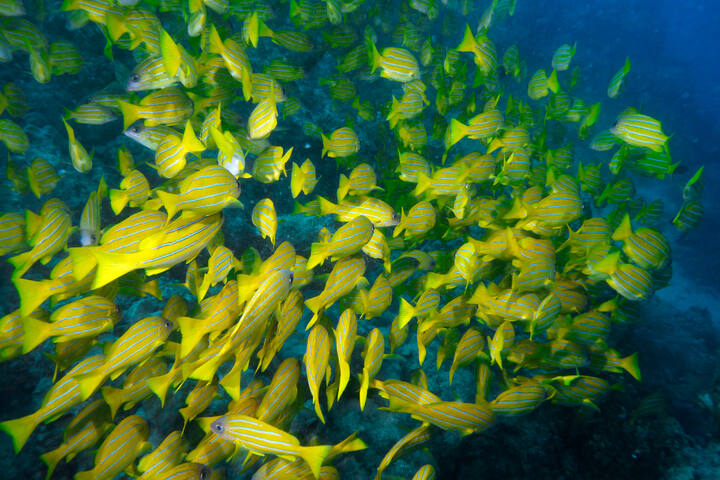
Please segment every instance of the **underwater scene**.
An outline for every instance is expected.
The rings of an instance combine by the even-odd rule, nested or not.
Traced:
[[[716,250],[720,242],[720,121],[720,6],[711,1],[363,0],[0,0],[0,464],[0,479],[272,480],[593,479],[720,479],[720,260]]]

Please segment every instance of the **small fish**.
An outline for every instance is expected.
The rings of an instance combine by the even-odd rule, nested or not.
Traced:
[[[619,117],[616,123],[610,130],[615,136],[630,145],[634,146],[647,148],[655,152],[661,152],[666,146],[667,141],[669,137],[663,133],[661,123],[657,120],[649,116],[632,112],[628,112]]]
[[[483,350],[485,345],[485,339],[482,333],[471,326],[462,336],[457,345],[449,374],[449,384],[452,384],[454,374],[458,369],[471,363],[478,357]]]
[[[338,379],[337,400],[339,401],[348,384],[350,377],[350,362],[357,338],[357,318],[355,313],[350,309],[346,309],[339,317],[336,329],[333,330],[337,354],[339,375]]]
[[[318,197],[320,204],[321,215],[335,214],[340,222],[348,222],[359,216],[365,216],[377,227],[385,227],[394,226],[399,223],[399,218],[390,205],[379,199],[372,197],[361,197],[357,199],[346,199],[341,202],[334,204],[322,197]]]
[[[315,242],[311,246],[311,252],[307,264],[307,269],[312,269],[317,265],[322,264],[328,256],[333,260],[353,255],[361,250],[370,240],[374,231],[374,226],[366,217],[361,215],[356,217],[338,229],[328,241]]]
[[[209,166],[199,170],[184,179],[180,184],[179,193],[175,194],[169,193],[162,190],[156,190],[156,194],[162,202],[168,214],[168,220],[172,219],[178,211],[195,215],[211,215],[219,212],[228,207],[238,207],[242,205],[237,198],[241,190],[234,176],[224,168],[220,166]]]
[[[506,416],[515,416],[528,413],[537,408],[547,397],[546,390],[539,382],[532,380],[523,381],[520,385],[508,389],[499,394],[489,405],[495,414]]]
[[[464,434],[468,434],[484,430],[490,427],[494,421],[494,414],[491,408],[486,404],[476,404],[457,402],[440,402],[431,404],[408,404],[394,409],[409,414],[414,418],[446,430],[453,430]]]
[[[294,358],[286,358],[278,367],[268,387],[266,392],[256,410],[255,417],[259,420],[270,424],[274,424],[287,408],[295,401],[297,394],[297,385],[300,378],[300,366],[298,360]]]
[[[371,71],[373,72],[378,68],[382,68],[381,77],[401,82],[408,82],[419,78],[419,66],[417,61],[413,54],[406,49],[394,47],[390,47],[383,49],[382,54],[379,53],[374,43],[370,40],[371,54]]]
[[[101,444],[95,456],[93,469],[77,473],[76,480],[110,480],[132,464],[139,455],[152,448],[147,440],[149,436],[149,426],[143,418],[136,415],[130,415],[116,425]]]
[[[558,71],[564,71],[568,69],[576,50],[576,43],[571,46],[568,44],[563,44],[557,49],[553,55],[552,60],[552,68]]]
[[[409,432],[394,444],[388,452],[386,453],[377,469],[375,480],[380,480],[383,472],[393,461],[406,455],[419,448],[430,440],[432,435],[431,425],[424,424]]]
[[[146,362],[136,366],[128,373],[124,380],[122,389],[109,386],[105,386],[101,388],[102,398],[110,409],[110,419],[115,417],[121,406],[124,406],[123,410],[128,410],[144,399],[150,397],[152,393],[147,382],[147,379],[167,373],[167,367],[165,361],[156,357],[152,357]]]
[[[134,208],[138,207],[144,204],[151,194],[150,185],[146,177],[139,170],[131,170],[121,181],[119,189],[109,189],[109,197],[112,210],[117,215],[121,213],[127,205]]]
[[[156,91],[144,97],[139,104],[136,105],[122,100],[117,100],[124,120],[124,128],[126,129],[142,118],[146,126],[169,125],[180,125],[184,123],[193,112],[193,106],[191,101],[181,90],[176,87],[170,87]]]
[[[25,218],[22,214],[14,213],[7,213],[0,216],[0,256],[1,256],[21,250],[26,246],[26,234],[25,236],[26,226]]]
[[[293,147],[284,152],[282,147],[278,146],[271,146],[262,152],[255,160],[252,174],[254,178],[262,183],[268,184],[279,180],[281,174],[286,175],[285,166],[293,151]]]
[[[185,407],[178,410],[184,420],[183,433],[187,424],[208,408],[213,399],[218,395],[218,385],[214,382],[208,382],[198,381],[193,389],[187,395],[185,399]]]
[[[329,137],[322,135],[323,147],[322,156],[324,157],[326,154],[331,157],[340,158],[356,154],[359,150],[360,146],[358,137],[354,130],[349,127],[342,127],[332,132]]]
[[[308,196],[313,191],[318,182],[315,166],[308,157],[300,167],[295,163],[293,163],[291,178],[291,191],[293,198],[296,198],[301,192]]]
[[[436,476],[436,472],[434,467],[430,464],[426,464],[419,468],[413,476],[411,480],[435,480]]]
[[[645,227],[637,229],[633,232],[629,215],[626,213],[620,225],[612,235],[612,239],[623,242],[622,250],[628,257],[631,261],[641,268],[655,270],[662,268],[669,258],[670,254],[670,245],[666,238],[658,231],[654,229]]]
[[[474,62],[482,76],[488,76],[497,69],[497,55],[495,47],[486,34],[482,33],[476,36],[472,34],[470,27],[466,24],[463,39],[456,49],[461,52],[469,52],[474,54]]]
[[[66,111],[66,117],[82,124],[97,125],[102,125],[114,121],[117,117],[114,111],[104,106],[92,103],[87,103],[79,106],[73,111]]]
[[[50,199],[42,207],[40,216],[27,214],[26,219],[34,219],[26,222],[28,226],[28,242],[33,248],[29,251],[7,259],[15,267],[13,278],[22,277],[38,260],[45,264],[49,262],[55,254],[65,247],[71,231],[71,221],[67,207],[63,202],[57,199]],[[31,230],[31,224],[36,227]]]
[[[269,238],[273,247],[275,244],[275,239],[277,228],[277,214],[275,210],[273,202],[268,197],[257,202],[251,216],[253,225],[255,225],[260,231],[263,238]]]
[[[538,100],[548,95],[549,92],[557,93],[559,89],[556,70],[554,70],[549,77],[544,70],[540,69],[535,72],[531,78],[528,85],[528,96],[533,100]]]
[[[349,257],[337,261],[334,266],[327,280],[324,288],[320,295],[310,299],[306,300],[305,304],[314,314],[307,327],[310,328],[318,319],[320,314],[343,296],[350,292],[358,283],[362,281],[366,266],[364,259],[356,257]]]
[[[100,219],[102,204],[102,200],[107,194],[107,187],[104,180],[102,178],[98,189],[90,194],[82,213],[80,223],[81,245],[95,245],[98,243],[101,231],[101,219]]]
[[[211,25],[209,35],[209,52],[220,54],[230,75],[236,80],[242,84],[245,100],[249,100],[251,95],[252,87],[252,71],[250,62],[247,54],[241,45],[231,38],[227,38],[222,41],[214,25]]]
[[[46,160],[40,157],[35,157],[32,163],[27,170],[27,177],[30,188],[37,198],[52,192],[55,187],[60,180],[60,177],[54,167]],[[7,168],[10,168],[9,163]]]
[[[8,119],[2,118],[0,121],[0,140],[4,143],[8,150],[14,153],[24,153],[29,147],[29,140],[26,134],[21,127],[14,122]]]
[[[315,324],[308,334],[307,347],[304,359],[308,384],[311,393],[316,414],[321,421],[325,423],[324,417],[320,403],[319,394],[321,385],[327,373],[329,378],[329,360],[332,340],[326,329],[321,325]]]
[[[431,230],[436,225],[437,213],[431,203],[427,201],[421,201],[411,207],[407,214],[402,212],[400,221],[393,231],[393,237],[397,237],[400,233],[405,232],[405,237],[411,238],[414,237],[421,237]]]
[[[377,177],[373,167],[366,163],[361,163],[354,168],[348,177],[341,174],[339,180],[339,186],[337,192],[338,201],[342,201],[348,194],[354,196],[364,196],[377,189],[382,190],[377,184]]]
[[[608,97],[612,98],[616,98],[620,94],[624,88],[625,84],[625,78],[631,69],[631,65],[629,57],[627,57],[623,66],[618,72],[614,74],[610,81],[608,86],[607,93]]]
[[[266,423],[244,415],[226,415],[212,422],[211,429],[214,434],[230,440],[239,446],[259,455],[273,455],[290,460],[300,457],[306,462],[311,469],[315,478],[319,478],[321,465],[331,449],[330,445],[308,446],[301,446],[299,440],[290,434]]]
[[[704,214],[704,208],[700,202],[696,201],[689,201],[684,203],[672,221],[673,224],[682,232],[686,232],[695,229],[701,220]]]
[[[48,469],[46,477],[49,480],[57,465],[64,459],[68,461],[80,453],[92,449],[98,442],[104,438],[113,425],[110,423],[100,421],[96,422],[91,421],[85,423],[77,432],[65,439],[61,445],[55,449],[47,452],[40,456],[41,460],[47,465]]]
[[[185,168],[187,160],[186,156],[191,153],[195,154],[199,154],[205,151],[205,146],[197,139],[190,121],[188,119],[182,138],[176,134],[172,133],[164,137],[158,142],[155,154],[155,165],[159,175],[165,178],[172,178],[176,176]]]
[[[379,329],[374,328],[368,335],[365,341],[365,348],[363,352],[363,356],[364,360],[363,369],[360,379],[361,384],[359,398],[361,410],[364,410],[367,397],[367,393],[370,383],[381,369],[384,353],[385,345],[385,341],[383,336]]]

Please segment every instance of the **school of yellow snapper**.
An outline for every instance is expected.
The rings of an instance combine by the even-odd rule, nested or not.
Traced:
[[[51,478],[55,466],[85,451],[95,451],[92,470],[76,473],[77,480],[110,479],[123,472],[144,480],[221,478],[223,462],[238,458],[255,479],[340,478],[333,461],[368,447],[355,433],[335,446],[288,431],[302,404],[305,381],[319,421],[338,403],[356,398],[362,411],[369,396],[387,400],[387,415],[408,415],[418,423],[389,450],[377,469],[377,479],[394,460],[424,445],[440,428],[466,435],[486,430],[501,417],[527,414],[546,402],[597,409],[612,387],[606,373],[627,373],[640,381],[637,355],[618,351],[607,343],[612,325],[632,321],[633,306],[670,282],[670,244],[658,227],[664,203],[635,196],[634,174],[664,179],[675,170],[661,122],[627,106],[610,129],[597,126],[603,101],[591,105],[572,93],[582,77],[571,65],[576,45],[560,45],[546,68],[529,74],[516,45],[495,45],[492,30],[515,13],[515,0],[484,1],[479,12],[471,1],[403,0],[389,8],[382,2],[315,0],[280,2],[212,0],[65,0],[62,6],[70,29],[99,28],[107,39],[106,54],[131,49],[137,62],[124,88],[94,92],[83,105],[69,105],[63,120],[68,138],[68,156],[78,173],[89,172],[97,162],[75,134],[73,124],[100,125],[122,119],[125,136],[146,148],[148,165],[137,164],[126,147],[116,153],[123,180],[112,188],[102,180],[77,220],[60,198],[48,198],[39,212],[8,212],[0,217],[0,251],[12,265],[21,307],[0,320],[0,361],[12,360],[51,340],[56,376],[38,411],[0,423],[19,452],[38,425],[70,416],[62,442],[42,456]],[[294,213],[312,216],[334,215],[337,228],[320,230],[311,246],[275,241],[279,215],[270,197],[250,205],[252,223],[274,252],[264,259],[255,248],[235,252],[224,244],[223,218],[237,214],[242,183],[259,181],[269,193],[291,162],[291,197],[306,197]],[[78,74],[83,64],[78,45],[45,37],[19,0],[1,0],[0,62],[26,55],[34,80],[45,84],[53,75]],[[0,138],[12,155],[6,174],[15,191],[50,197],[59,178],[51,163],[39,157],[19,168],[30,141],[16,121],[30,108],[19,88],[9,82],[0,92]],[[327,130],[305,120],[303,134],[323,143],[320,157],[299,159],[299,148],[274,145],[285,119],[309,109],[333,109],[344,103],[357,113]],[[162,296],[158,275],[184,263],[186,294],[166,298],[160,315],[137,319],[125,330],[116,328],[122,316],[114,301],[119,296]],[[185,383],[193,385],[178,416],[184,426],[151,445],[149,420],[128,411],[155,395],[163,403]],[[336,57],[338,74],[318,80],[328,102],[317,106],[286,95],[305,74],[301,55],[320,50]],[[461,368],[474,372],[476,397],[459,400],[430,391],[424,363],[428,348],[437,349],[436,369],[449,362],[449,383]],[[686,183],[683,205],[672,222],[683,232],[694,228],[702,216],[703,168]],[[411,378],[383,378],[382,365],[413,335],[419,357]],[[335,200],[314,195],[320,176],[329,160],[341,169]],[[362,131],[395,145],[380,163],[363,158]],[[606,96],[619,99],[631,68],[629,59],[609,81]],[[308,345],[302,358],[282,357],[282,346],[294,335]],[[587,146],[605,157],[603,163],[581,164],[577,151]],[[206,433],[198,444],[188,444],[185,431],[193,421]],[[201,416],[217,398],[226,399],[222,416]],[[422,465],[412,479],[435,479],[435,468]],[[360,98],[358,85],[373,82],[373,98]],[[246,122],[233,110],[240,105],[249,108]],[[104,225],[103,204],[117,216]],[[557,146],[558,126],[569,131]],[[25,274],[41,271],[47,264],[45,278]]]

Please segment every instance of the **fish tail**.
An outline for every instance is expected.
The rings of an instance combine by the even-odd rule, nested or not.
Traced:
[[[321,158],[325,157],[330,148],[330,141],[328,137],[323,134],[321,134],[322,144],[323,144]]]
[[[316,480],[319,477],[321,466],[331,449],[331,446],[327,445],[319,445],[321,446],[303,447],[299,452],[301,456],[309,466]]]
[[[327,257],[327,243],[323,242],[315,242],[311,244],[311,252],[308,258],[306,268],[309,270],[313,268],[318,265],[323,263]]]
[[[338,188],[337,193],[338,202],[342,201],[347,195],[349,191],[350,186],[350,182],[349,178],[342,174],[340,174],[339,179],[339,184]]]
[[[26,317],[24,321],[23,352],[25,354],[31,351],[51,336],[51,331],[50,329],[52,324],[41,321],[31,317]]]
[[[415,314],[415,308],[408,301],[401,297],[398,315],[398,328],[403,329],[411,320]]]
[[[181,195],[169,193],[162,190],[156,190],[157,195],[166,210],[167,214],[167,219],[168,223],[176,214],[178,210],[177,205],[181,198]]]
[[[19,278],[27,272],[35,262],[33,259],[33,251],[31,250],[24,253],[19,254],[8,259],[8,260],[15,268],[12,275],[13,279]]]
[[[617,228],[613,233],[611,239],[617,241],[623,241],[632,235],[632,230],[630,218],[628,213],[625,213],[622,220],[620,224]]]
[[[628,58],[627,56],[623,67],[623,74],[626,75],[628,74],[631,68],[631,64],[629,56]]]
[[[164,375],[153,377],[147,380],[148,386],[153,393],[158,397],[161,402],[161,407],[164,406],[164,401],[168,390],[173,380],[174,376],[174,372],[171,371]]]
[[[122,16],[114,15],[106,15],[106,25],[109,37],[114,43],[124,34],[129,32],[127,25]],[[74,1],[76,0],[69,0]]]
[[[47,465],[47,473],[45,479],[49,480],[56,467],[63,457],[64,456],[63,447],[61,446],[54,450],[46,452],[40,456],[41,460]]]
[[[381,65],[382,58],[379,53],[375,44],[372,40],[368,38],[368,42],[370,46],[371,74]]]
[[[617,270],[618,265],[619,261],[619,251],[610,254],[605,257],[599,262],[593,266],[593,270],[598,272],[603,273],[609,276],[614,274]]]
[[[453,118],[451,122],[449,133],[445,147],[447,150],[467,135],[468,127],[459,121]]]
[[[205,333],[202,329],[196,327],[196,319],[189,317],[180,317],[175,320],[179,327],[181,334],[180,359],[184,358],[191,353],[194,348],[202,339]]]
[[[122,190],[115,189],[111,189],[109,192],[110,203],[113,211],[116,215],[120,214],[126,206],[129,200],[129,197],[126,191]]]
[[[159,300],[162,300],[162,295],[159,284],[159,280],[160,279],[156,278],[152,280],[147,282],[146,282],[141,291],[146,294],[150,295]]]
[[[418,180],[415,188],[412,195],[419,196],[430,187],[431,183],[431,178],[423,172],[418,172]]]
[[[94,470],[88,470],[90,471],[85,471],[76,473],[74,477],[74,480],[94,480],[95,478],[95,474]]]
[[[7,421],[0,423],[0,430],[4,431],[12,437],[12,440],[15,454],[19,453],[39,422],[37,415],[34,413],[27,416]]]
[[[105,402],[109,406],[111,413],[111,420],[115,418],[116,413],[125,401],[125,399],[122,394],[123,390],[109,386],[103,386],[101,389],[101,394]]]
[[[126,129],[140,118],[138,106],[121,100],[118,100],[117,102],[123,116],[124,126],[123,128]]]
[[[499,137],[495,137],[490,143],[488,147],[488,149],[486,153],[489,154],[502,147],[503,145],[502,141]]]
[[[97,248],[91,249],[89,254],[85,251],[85,255],[93,257],[97,263],[97,268],[91,289],[97,289],[136,269],[138,265],[131,255],[109,253]],[[74,256],[73,258],[76,278],[84,278],[84,276],[78,276],[78,264]],[[81,259],[81,264],[89,261],[86,259]],[[76,256],[82,257],[84,256],[76,252]]]
[[[101,385],[107,377],[107,371],[101,367],[77,377],[77,379],[83,400],[89,398]]]
[[[20,299],[20,312],[22,317],[27,317],[39,307],[50,295],[49,288],[42,282],[29,280],[21,278],[16,278],[12,280],[18,292]]]
[[[641,381],[642,377],[638,361],[638,356],[637,352],[623,359],[622,360],[622,365],[624,369],[638,381]]]
[[[361,411],[363,411],[367,399],[367,395],[369,386],[369,378],[370,376],[368,371],[364,371],[361,376],[361,384],[359,394],[359,400]]]
[[[211,25],[209,37],[209,49],[210,53],[220,54],[221,56],[224,51],[224,46],[218,32],[214,25]]]
[[[478,48],[478,44],[468,24],[466,27],[464,34],[464,37],[461,43],[458,45],[457,50],[460,52],[474,52]]]
[[[301,168],[297,163],[293,162],[291,177],[291,192],[294,199],[299,195],[302,190],[303,185],[305,180],[304,173]]]
[[[162,28],[160,45],[162,60],[167,74],[171,77],[175,77],[180,69],[181,60],[179,48],[170,35]]]
[[[321,215],[329,215],[335,213],[336,209],[336,205],[329,201],[323,197],[318,195],[318,199],[320,207]]]
[[[339,359],[338,363],[339,373],[339,379],[337,395],[337,400],[339,401],[342,394],[346,388],[350,378],[350,366],[348,362],[343,359]]]
[[[557,74],[557,70],[555,69],[554,68],[550,76],[548,77],[547,82],[547,86],[553,93],[557,93],[560,89],[559,80],[558,82]]]

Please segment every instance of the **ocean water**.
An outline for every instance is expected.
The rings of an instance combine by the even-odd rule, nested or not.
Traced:
[[[297,399],[273,393],[288,401],[274,426],[296,437],[302,445],[334,445],[355,433],[365,444],[325,462],[324,478],[371,479],[392,446],[424,420],[431,423],[429,439],[419,448],[395,459],[383,472],[384,478],[413,478],[422,465],[432,465],[437,478],[720,479],[720,308],[718,199],[720,122],[719,49],[720,7],[713,2],[517,0],[512,16],[504,9],[514,2],[498,1],[487,35],[497,51],[497,82],[477,81],[473,52],[459,53],[460,74],[442,70],[446,52],[460,44],[467,23],[473,33],[492,1],[435,3],[439,14],[432,19],[403,1],[344,4],[347,11],[338,25],[329,23],[324,2],[297,2],[318,9],[318,26],[309,29],[301,18],[290,19],[290,2],[230,2],[229,13],[219,15],[208,1],[206,25],[215,24],[223,40],[231,36],[241,43],[244,19],[254,10],[270,29],[306,32],[313,45],[311,52],[294,52],[261,35],[257,48],[244,45],[254,72],[261,72],[273,60],[282,59],[302,68],[305,77],[281,84],[284,95],[300,100],[300,112],[279,117],[267,144],[293,150],[283,176],[264,184],[252,170],[258,154],[246,150],[248,175],[239,178],[241,208],[224,208],[222,235],[210,245],[225,244],[243,264],[228,276],[253,293],[262,279],[248,252],[265,261],[283,241],[307,259],[323,227],[332,233],[348,221],[325,212],[307,216],[293,211],[320,195],[336,204],[339,178],[364,161],[374,169],[379,188],[365,194],[384,201],[399,215],[424,198],[436,209],[436,227],[391,246],[392,271],[363,252],[352,254],[366,265],[363,280],[320,317],[330,346],[327,382],[320,382],[319,403],[325,422],[319,420],[309,384],[306,358],[322,351],[305,328],[314,314],[306,304],[298,324],[264,372],[259,370],[258,352],[283,317],[274,303],[238,385],[244,389],[257,379],[268,385],[283,359],[297,360]],[[428,143],[416,149],[436,171],[471,152],[486,153],[492,140],[513,126],[526,126],[530,138],[520,149],[529,152],[533,167],[544,166],[547,151],[572,142],[574,163],[554,173],[577,178],[578,164],[599,165],[606,183],[614,178],[607,167],[612,152],[589,149],[593,134],[613,126],[627,106],[660,121],[676,171],[659,180],[626,167],[619,176],[633,180],[636,198],[661,200],[665,211],[654,228],[669,241],[672,279],[642,300],[630,303],[631,321],[607,307],[619,294],[606,275],[568,267],[567,228],[576,231],[585,217],[612,218],[615,206],[598,204],[597,196],[582,192],[583,211],[548,235],[532,231],[533,208],[526,208],[520,220],[504,216],[525,187],[536,185],[548,196],[553,185],[531,174],[508,182],[503,165],[512,152],[504,147],[489,153],[499,159],[489,180],[454,183],[454,195],[415,191],[415,184],[398,178],[398,153],[411,151],[386,119],[392,98],[403,97],[403,85],[363,66],[346,74],[357,92],[346,99],[334,98],[326,81],[352,47],[364,44],[367,32],[379,49],[403,46],[419,59],[426,39],[436,54],[417,70],[429,104],[406,125],[425,125]],[[114,44],[111,59],[106,56],[104,28],[91,21],[77,30],[68,27],[69,14],[58,1],[25,2],[25,15],[2,17],[2,39],[12,39],[24,18],[50,43],[67,39],[83,58],[79,73],[55,75],[45,84],[34,78],[21,39],[0,69],[0,90],[11,82],[23,92],[29,110],[23,116],[0,115],[20,126],[30,141],[26,151],[12,151],[0,141],[2,172],[11,161],[22,178],[36,156],[48,160],[59,176],[56,187],[39,198],[3,177],[0,213],[39,212],[53,196],[64,201],[75,229],[62,244],[77,256],[93,256],[78,232],[85,203],[103,177],[110,189],[118,189],[123,176],[117,164],[118,148],[126,148],[153,188],[177,193],[177,184],[156,174],[154,152],[125,136],[122,115],[100,126],[70,122],[78,139],[92,156],[92,170],[81,174],[72,166],[62,117],[103,89],[123,94],[128,77],[154,47]],[[472,305],[472,314],[441,324],[423,362],[419,360],[417,330],[432,330],[434,318],[410,321],[407,339],[391,351],[391,326],[405,300],[414,305],[433,275],[447,273],[467,238],[482,240],[508,226],[516,237],[547,238],[556,252],[556,276],[529,293],[542,300],[562,279],[582,280],[586,306],[566,309],[535,339],[537,351],[522,363],[508,344],[496,355],[490,345],[506,319],[518,342],[529,342],[529,318],[514,319],[491,309],[494,291],[529,294],[515,287],[521,259],[516,252],[491,258],[495,268],[441,288],[440,307],[457,298]],[[0,423],[40,410],[54,381],[56,344],[49,339],[22,355],[22,341],[0,332]],[[96,420],[108,430],[132,414],[140,416],[148,430],[130,443],[158,446],[170,432],[184,430],[179,465],[207,434],[210,420],[184,423],[179,411],[199,381],[191,376],[169,390],[163,406],[152,392],[114,417]],[[167,271],[142,280],[157,280],[162,299],[102,289],[121,315],[92,348],[69,364],[103,352],[137,321],[160,314],[171,295],[180,294],[188,303],[188,317],[202,318],[195,291],[184,286],[187,268],[184,257]],[[19,453],[14,453],[11,436],[0,433],[0,478],[45,478],[48,469],[39,456],[63,444],[65,428],[89,401],[106,399],[98,392],[36,427]],[[601,102],[601,112],[587,139],[578,137],[578,123],[544,119],[549,97],[528,99],[528,81],[539,68],[551,74],[551,58],[561,44],[577,45],[568,71],[557,72],[561,89],[590,105]],[[367,373],[365,348],[374,329],[384,337],[382,367],[372,375],[378,381],[411,381],[441,398],[436,410],[422,418],[410,401],[392,409],[373,381],[362,409],[361,378]],[[178,85],[182,91],[206,97],[213,60],[224,70],[223,59],[187,35],[187,4],[156,14],[164,29],[198,61],[199,86]],[[487,140],[463,139],[449,149],[447,164],[442,165],[444,127],[433,137],[433,122],[467,121],[495,98],[506,123]],[[579,342],[580,360],[557,359],[555,340],[574,337],[572,318],[598,308],[607,310],[611,334],[597,342]],[[329,407],[326,394],[340,377],[335,344],[340,313],[355,306],[359,338],[349,362],[351,377],[343,396]],[[275,455],[253,456],[244,468],[249,443],[233,438],[240,453],[210,464],[213,478],[312,478],[307,476],[265,477],[260,465],[279,461]],[[704,169],[703,216],[696,228],[682,233],[671,222],[683,202],[683,186],[702,165]],[[468,185],[470,200],[498,198],[500,207],[489,224],[476,220],[459,229],[451,227],[459,184]],[[223,129],[240,138],[258,101],[245,100],[240,82],[227,78],[233,93],[223,104]],[[392,302],[373,317],[361,300],[379,277],[390,278],[406,264],[416,270],[392,288]],[[310,123],[327,136],[340,127],[351,126],[358,138],[359,152],[343,158],[322,157],[323,140],[311,130]],[[29,249],[26,245],[0,259],[3,329],[20,306],[11,257]],[[226,388],[234,358],[228,357],[213,376],[215,396],[196,416],[217,417],[227,414],[233,389]],[[536,381],[544,397],[521,415],[503,413],[497,395]],[[448,375],[460,337],[473,327],[486,339],[470,363],[458,369],[451,384]],[[474,418],[473,431],[453,431],[440,417],[452,405],[467,413],[472,405],[496,417],[491,426]],[[290,186],[294,162],[299,165],[307,158],[313,162],[319,179],[312,193],[293,199]],[[69,478],[93,468],[100,439],[72,459],[59,462],[51,478]],[[642,380],[592,360],[592,354],[611,350],[624,357],[637,352]],[[278,219],[274,245],[252,222],[253,208],[264,198],[272,199]],[[174,348],[185,336],[176,325],[147,357],[169,369],[174,361]],[[320,294],[338,259],[330,259],[315,268],[313,280],[299,289],[305,301]],[[582,390],[573,402],[562,398],[563,385],[571,389],[589,377],[602,379],[603,393],[595,397]],[[628,57],[633,64],[619,97],[607,98],[608,81]],[[60,247],[45,266],[37,262],[22,278],[41,282],[67,253]],[[141,209],[129,206],[118,216],[104,197],[99,218],[105,230]],[[519,81],[502,67],[503,53],[517,44],[522,67]],[[326,36],[340,25],[355,33],[349,47],[331,48]],[[466,88],[457,105],[438,108],[438,91],[447,96],[454,80]],[[148,448],[131,456],[116,478],[142,477],[137,469]],[[434,256],[427,269],[396,259],[407,252]],[[486,364],[492,373],[484,398],[478,398],[476,374]],[[42,305],[48,314],[91,293],[89,286],[68,299]],[[520,120],[508,107],[510,97],[529,106],[533,118]],[[373,120],[362,119],[351,105],[355,97],[370,104]],[[132,363],[103,384],[121,389]],[[210,248],[203,248],[196,258],[200,268],[207,266]],[[126,25],[129,7],[117,6],[120,25]],[[218,149],[207,148],[200,156],[214,163]],[[157,2],[141,1],[137,6],[157,13]],[[375,226],[392,242],[394,226]],[[631,207],[633,231],[648,226],[633,217],[638,210]],[[233,318],[233,323],[252,308],[242,303]],[[472,299],[486,285],[492,298]],[[195,118],[200,121],[214,108],[198,109]],[[571,87],[571,72],[577,67],[580,79]],[[182,137],[185,118],[172,127]],[[209,290],[208,298],[220,292],[223,281]],[[129,99],[136,104],[152,89]],[[151,201],[142,208],[164,210]],[[624,242],[607,240],[618,251]],[[622,252],[621,262],[634,263]]]

